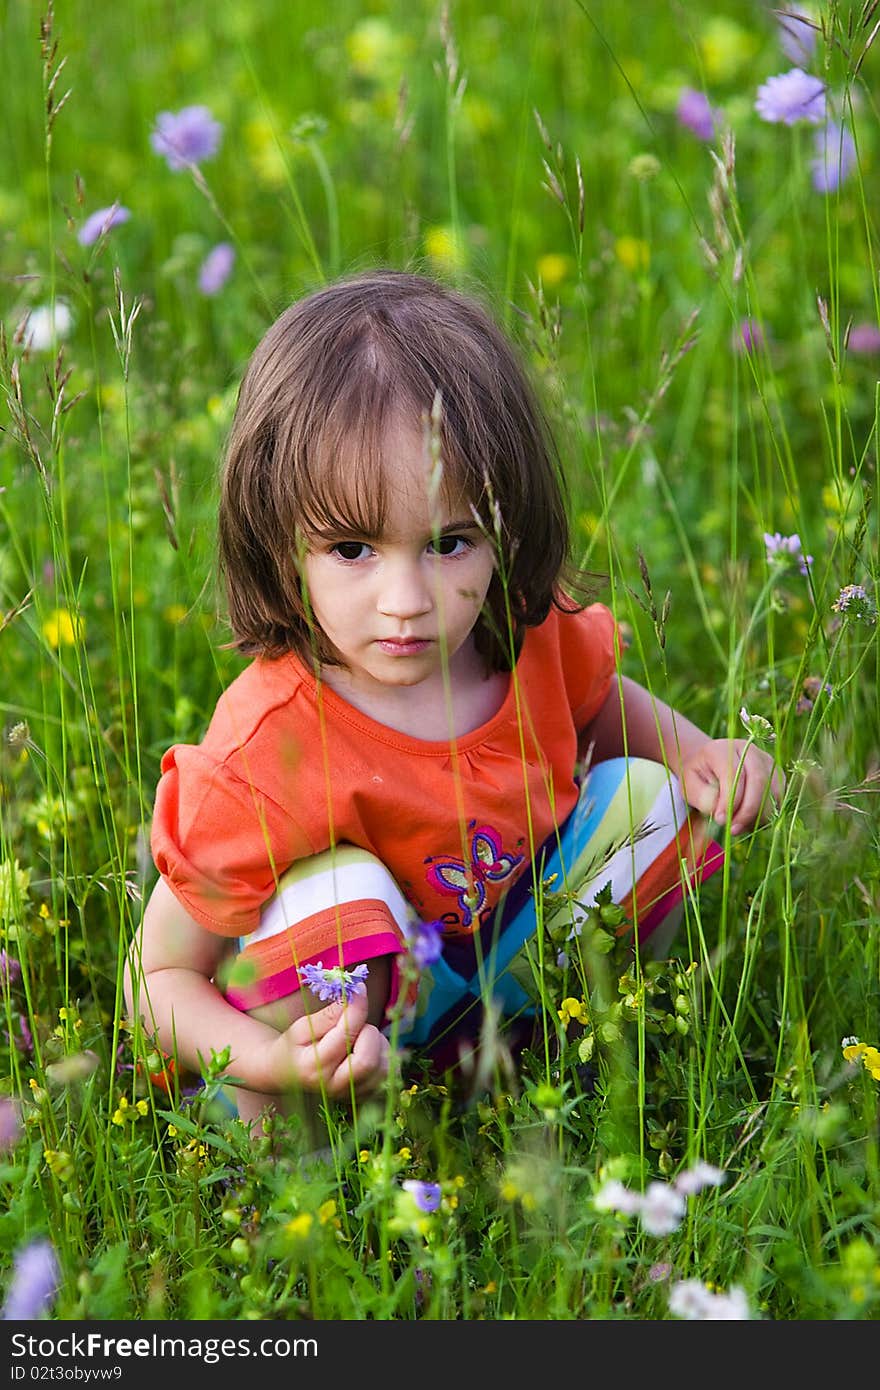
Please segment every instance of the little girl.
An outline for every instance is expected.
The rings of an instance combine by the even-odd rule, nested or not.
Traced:
[[[681,899],[683,888],[717,867],[721,852],[708,841],[706,816],[738,833],[751,827],[783,789],[770,756],[744,740],[712,739],[618,670],[620,640],[609,608],[572,598],[585,587],[570,565],[566,499],[554,444],[514,348],[478,303],[418,275],[381,271],[333,283],[287,308],[256,348],[242,384],[223,471],[218,535],[235,648],[254,659],[222,695],[201,744],[172,746],[162,760],[152,827],[152,849],[159,876],[127,964],[126,1000],[166,1050],[191,1069],[228,1045],[239,1113],[247,1121],[299,1091],[352,1100],[375,1088],[388,1070],[390,1041],[446,1069],[476,1042],[488,1002],[508,1019],[534,1012],[521,973],[541,915],[543,885],[569,892],[572,938],[588,906],[605,885],[634,922],[640,946]]]

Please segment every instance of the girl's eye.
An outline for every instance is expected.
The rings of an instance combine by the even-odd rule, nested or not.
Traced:
[[[370,551],[370,547],[365,542],[350,541],[335,543],[330,552],[345,561],[356,561],[366,558]]]
[[[460,555],[470,548],[472,543],[464,536],[450,534],[439,537],[436,541],[431,541],[431,548],[435,554],[445,557]]]

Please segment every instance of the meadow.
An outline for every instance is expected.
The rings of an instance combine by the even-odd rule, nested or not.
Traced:
[[[879,62],[877,0],[813,0],[795,25],[758,0],[653,0],[637,8],[593,0],[180,3],[5,2],[2,6],[0,588],[0,1277],[5,1319],[122,1320],[875,1319],[880,1311],[880,719],[878,713]],[[785,799],[766,825],[725,845],[725,867],[691,898],[668,960],[642,961],[596,920],[591,968],[564,999],[552,969],[540,981],[539,1040],[511,1070],[502,1033],[486,1036],[483,1067],[462,1085],[399,1077],[352,1115],[328,1106],[330,1159],[308,1162],[296,1119],[254,1138],[218,1102],[224,1057],[209,1060],[200,1087],[167,1064],[124,1008],[121,965],[155,878],[148,832],[160,758],[169,744],[200,739],[219,693],[244,664],[230,649],[215,564],[216,476],[243,366],[263,331],[287,303],[335,275],[380,264],[418,269],[480,294],[521,347],[563,444],[580,562],[597,574],[626,635],[625,669],[716,736],[748,736],[773,752],[786,776]],[[175,161],[161,135],[188,107],[197,150]]]

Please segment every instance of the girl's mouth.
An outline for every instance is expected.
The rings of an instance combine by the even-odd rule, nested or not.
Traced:
[[[397,638],[380,639],[377,644],[384,653],[394,656],[405,656],[417,654],[427,649],[430,644],[429,639],[407,638],[403,639]]]

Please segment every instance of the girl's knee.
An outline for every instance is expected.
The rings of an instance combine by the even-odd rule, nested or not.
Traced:
[[[230,1003],[279,1029],[326,1003],[302,987],[301,969],[307,964],[329,970],[367,965],[367,992],[371,1022],[381,1023],[396,981],[395,960],[403,948],[412,911],[387,867],[373,854],[354,845],[344,844],[294,864],[279,878],[276,891],[264,905],[257,928],[239,942],[239,952],[226,976],[225,993]]]

